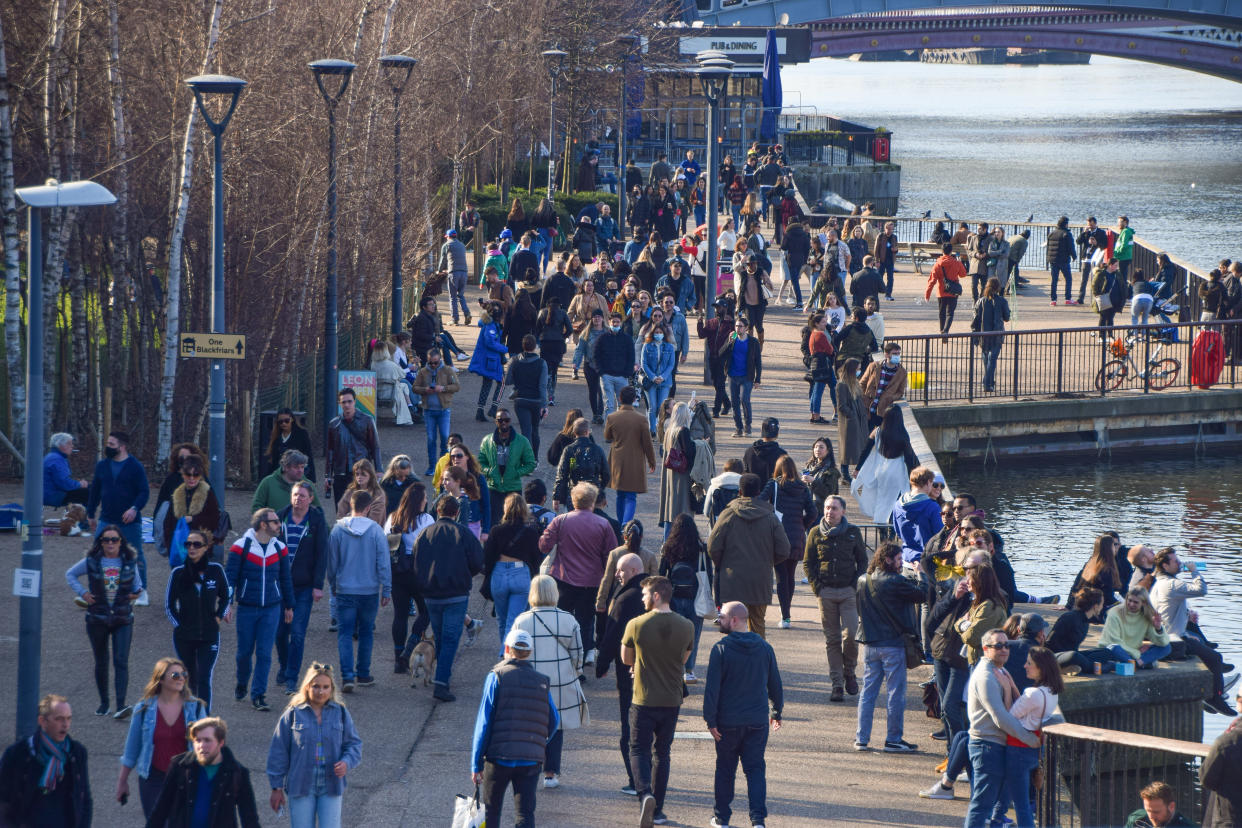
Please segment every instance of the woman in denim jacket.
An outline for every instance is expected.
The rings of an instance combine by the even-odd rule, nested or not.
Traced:
[[[270,745],[266,768],[271,789],[270,806],[277,812],[287,801],[293,828],[338,828],[341,824],[342,802],[347,772],[359,765],[361,758],[361,742],[350,715],[339,698],[336,681],[331,666],[315,662],[307,669],[300,686],[277,723]]]
[[[149,818],[159,797],[172,757],[192,748],[186,737],[189,725],[208,715],[206,705],[190,694],[187,666],[178,659],[165,657],[157,661],[140,701],[133,706],[116,791],[116,799],[123,802],[129,795],[129,774],[135,770],[139,778],[138,789],[144,817]]]

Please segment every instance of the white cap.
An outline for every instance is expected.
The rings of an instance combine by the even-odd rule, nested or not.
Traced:
[[[505,638],[504,645],[509,648],[529,651],[533,650],[533,640],[531,636],[527,631],[519,629],[511,629]]]

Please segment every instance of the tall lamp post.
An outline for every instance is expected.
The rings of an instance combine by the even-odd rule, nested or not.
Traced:
[[[222,75],[200,75],[185,81],[193,92],[198,111],[214,137],[213,152],[212,237],[213,258],[212,281],[211,332],[223,334],[225,330],[224,237],[224,205],[222,147],[222,136],[235,110],[239,97],[248,82],[239,78]],[[224,359],[212,359],[209,386],[209,485],[222,498],[225,490],[227,452],[225,442],[226,407],[225,366]],[[212,118],[205,101],[207,95],[219,101],[222,113],[219,118]]]
[[[708,209],[707,216],[707,242],[708,250],[705,307],[709,319],[713,315],[718,273],[718,251],[717,247],[718,201],[720,150],[718,145],[719,125],[719,105],[727,90],[727,86],[734,64],[722,51],[706,50],[695,55],[700,67],[697,71],[704,96],[707,100],[709,108],[707,128],[708,177],[706,191]]]
[[[417,62],[414,58],[402,55],[388,55],[380,58],[380,63],[393,94],[394,119],[393,146],[393,195],[394,201],[392,257],[391,263],[392,277],[391,297],[392,309],[392,333],[397,334],[403,330],[402,219],[400,146],[400,102],[402,93]]]
[[[21,568],[15,573],[14,592],[20,596],[17,684],[16,736],[23,739],[33,733],[36,724],[41,664],[41,641],[43,544],[42,537],[43,481],[41,463],[45,424],[44,401],[44,366],[42,209],[113,204],[117,198],[101,184],[90,181],[58,182],[50,178],[45,185],[17,189],[16,194],[28,207],[28,265],[26,397],[27,403],[24,472],[24,500],[20,532],[22,540]]]
[[[549,100],[549,135],[548,150],[549,154],[547,188],[547,198],[551,201],[554,196],[556,155],[555,142],[555,117],[554,113],[558,79],[564,68],[564,62],[568,54],[557,46],[540,53],[546,62],[551,79],[551,92]]]
[[[322,415],[321,428],[326,451],[328,437],[328,424],[336,415],[336,393],[338,360],[337,243],[336,129],[335,112],[337,105],[345,93],[355,64],[344,60],[325,59],[311,62],[309,66],[314,75],[317,86],[327,106],[329,131],[328,202],[329,225],[328,232],[327,273],[325,293],[325,318]],[[325,78],[334,79],[338,85],[334,93],[325,88]]]
[[[619,109],[620,130],[618,134],[617,153],[617,174],[620,181],[618,192],[618,214],[617,218],[618,238],[624,243],[627,200],[628,195],[625,177],[625,147],[627,128],[627,108],[628,86],[627,70],[641,41],[637,35],[621,35],[617,40],[622,49],[620,64],[621,86]]]

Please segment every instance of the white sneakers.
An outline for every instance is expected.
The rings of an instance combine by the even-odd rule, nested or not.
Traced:
[[[587,652],[584,663],[585,666],[595,665],[598,654],[598,650],[593,648]]]
[[[684,683],[689,684],[694,684],[698,682],[698,677],[692,672],[688,671],[683,674],[683,679]]]
[[[553,776],[545,776],[543,780],[543,785],[544,789],[553,789],[560,786],[559,776],[554,774]]]
[[[953,787],[944,785],[943,778],[936,781],[934,785],[927,789],[918,792],[919,797],[923,798],[934,799],[951,800],[955,798]]]

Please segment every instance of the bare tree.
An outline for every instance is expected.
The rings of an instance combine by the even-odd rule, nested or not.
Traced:
[[[23,366],[20,315],[22,305],[18,243],[19,225],[16,202],[13,154],[13,134],[3,19],[0,17],[0,209],[3,215],[3,241],[6,302],[5,307],[5,345],[9,395],[9,407],[12,436],[19,448],[23,446],[26,404],[25,376]]]

